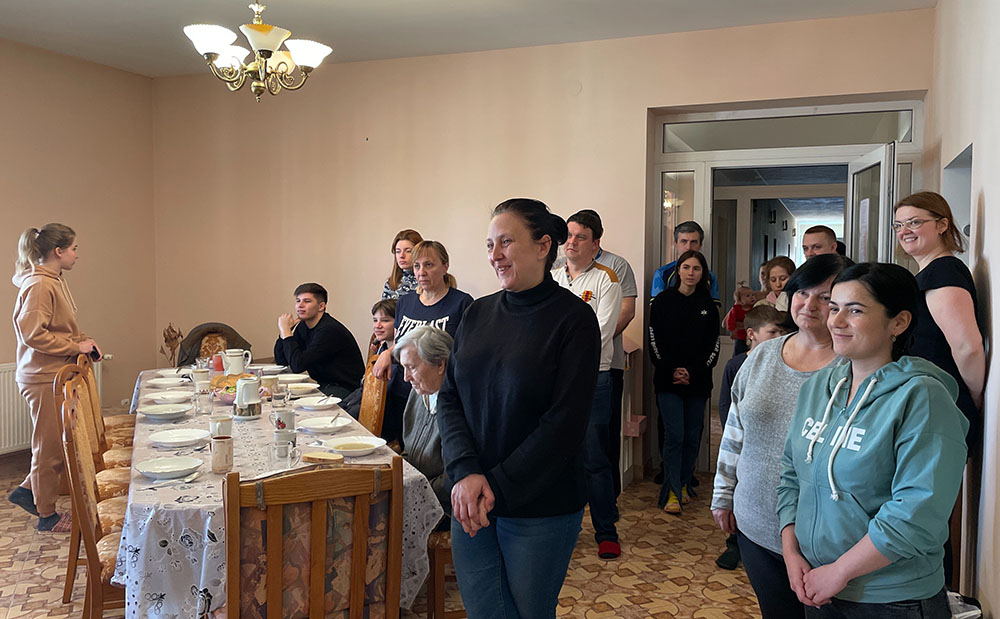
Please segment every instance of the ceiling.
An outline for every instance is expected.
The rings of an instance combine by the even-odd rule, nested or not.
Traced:
[[[745,25],[907,10],[935,6],[936,0],[690,0],[273,0],[264,14],[265,22],[291,29],[294,37],[315,39],[333,46],[333,63],[453,53],[667,33]],[[253,16],[245,0],[0,0],[0,38],[16,41],[151,77],[199,73],[205,64],[182,33],[183,26],[193,23],[218,23],[234,30]]]
[[[776,186],[846,184],[848,180],[848,165],[813,165],[811,166],[791,166],[748,168],[718,168],[713,171],[713,186],[718,187],[749,186]],[[780,202],[787,208],[799,223],[809,222],[842,220],[844,212],[844,195],[838,196],[806,198],[780,198]]]

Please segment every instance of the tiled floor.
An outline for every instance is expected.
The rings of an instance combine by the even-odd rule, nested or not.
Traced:
[[[558,616],[593,619],[605,617],[639,618],[643,617],[672,618],[676,617],[746,619],[759,617],[756,602],[742,569],[730,572],[718,569],[713,562],[723,545],[724,537],[714,524],[708,508],[711,479],[703,473],[701,491],[681,516],[669,516],[656,508],[657,485],[647,481],[632,483],[620,498],[621,519],[618,525],[624,553],[618,561],[609,562],[598,559],[588,516],[560,597]],[[82,569],[77,581],[71,605],[60,603],[69,534],[39,533],[33,529],[36,519],[0,498],[0,619],[23,617],[81,617],[84,594]],[[0,489],[5,495],[27,474],[26,455],[0,458]],[[423,617],[425,599],[422,594],[406,617]],[[452,584],[449,590],[451,605],[458,602],[457,589]],[[69,509],[69,499],[65,496],[58,507]]]

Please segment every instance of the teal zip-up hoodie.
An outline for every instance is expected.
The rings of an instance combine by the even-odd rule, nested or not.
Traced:
[[[932,597],[944,587],[943,546],[948,534],[948,520],[958,494],[967,455],[965,437],[969,424],[955,404],[959,387],[952,377],[925,359],[906,357],[882,367],[860,385],[849,405],[851,363],[820,370],[802,386],[785,447],[777,507],[781,530],[793,523],[801,552],[813,568],[833,563],[867,534],[877,550],[891,561],[890,565],[853,580],[835,597],[853,602],[884,603]]]

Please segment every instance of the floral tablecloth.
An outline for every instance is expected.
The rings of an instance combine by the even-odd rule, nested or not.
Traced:
[[[152,446],[148,435],[161,430],[183,428],[208,428],[207,416],[191,414],[173,422],[154,422],[141,415],[137,419],[133,451],[133,466],[128,505],[113,583],[126,586],[126,617],[202,618],[224,605],[226,584],[225,521],[222,496],[222,476],[211,473],[210,451],[205,446],[165,449]],[[427,479],[412,466],[403,462],[404,506],[401,605],[409,608],[429,573],[426,548],[429,534],[444,514]],[[264,415],[259,419],[233,422],[234,468],[246,479],[270,473],[269,443],[273,440],[272,427],[267,419],[271,407],[265,403]],[[194,456],[204,461],[199,477],[191,482],[156,486],[135,470],[134,465],[149,459],[170,455]],[[370,464],[388,463],[394,453],[385,446],[368,456],[350,459],[351,463]],[[356,420],[336,435],[371,435]],[[140,373],[136,391],[140,396],[148,390],[147,380],[155,376],[155,370]],[[330,411],[299,411],[297,419],[331,415]],[[299,433],[299,445],[314,436]],[[217,404],[216,413],[228,412],[231,408]]]

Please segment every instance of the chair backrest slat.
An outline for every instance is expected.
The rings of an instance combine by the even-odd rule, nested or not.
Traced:
[[[240,563],[241,534],[240,529],[240,488],[238,472],[231,472],[226,475],[223,489],[225,510],[226,542],[226,558],[227,572],[236,569],[238,579],[238,567]],[[232,579],[227,576],[227,589],[226,598],[228,619],[239,619],[240,611],[239,587],[233,585]]]
[[[311,520],[310,581],[310,611],[309,615],[310,619],[322,619],[325,613],[324,611],[326,554],[326,539],[328,504],[326,500],[314,500],[312,504]]]
[[[362,619],[364,612],[365,583],[367,567],[368,542],[369,498],[367,494],[360,494],[356,496],[353,516],[355,525],[353,532],[352,558],[350,578],[350,619]]]
[[[267,538],[266,542],[267,570],[266,574],[267,582],[266,594],[268,619],[282,619],[283,589],[282,569],[283,565],[283,541],[282,530],[284,505],[274,504],[267,507]]]
[[[101,564],[97,551],[96,542],[104,534],[100,529],[97,507],[96,473],[85,433],[85,421],[79,413],[77,406],[85,387],[78,373],[75,377],[65,382],[62,411],[63,423],[63,448],[67,466],[73,511],[73,517],[77,520],[86,554],[88,570],[96,570],[90,578],[94,578],[96,582],[101,582],[99,572]]]
[[[363,391],[358,420],[368,431],[377,436],[381,435],[387,396],[388,381],[377,379],[374,374],[373,364],[369,364],[363,379]]]
[[[99,456],[109,449],[106,437],[106,431],[103,420],[103,415],[92,362],[88,355],[82,354],[77,357],[77,364],[81,369],[82,375],[86,388],[81,394],[81,398],[88,397],[88,407],[89,421],[93,429],[92,434],[95,441],[95,447],[98,451],[100,462],[104,460]]]

